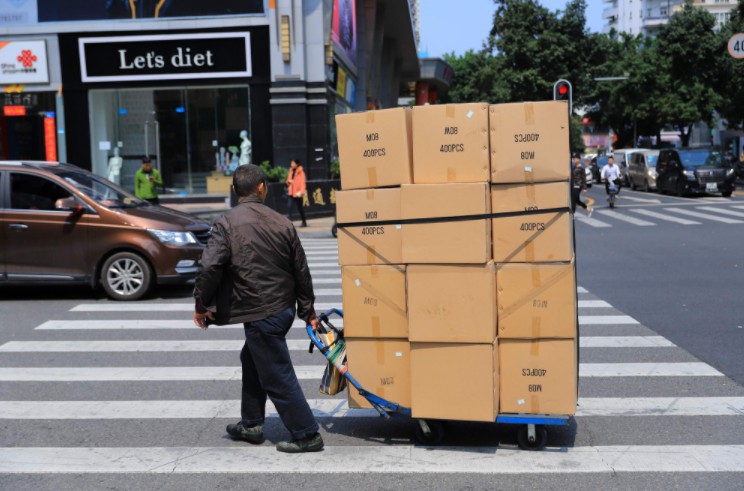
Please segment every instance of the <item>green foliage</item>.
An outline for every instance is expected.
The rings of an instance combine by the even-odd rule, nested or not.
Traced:
[[[339,179],[340,177],[340,162],[337,158],[331,162],[331,164],[329,168],[329,175],[330,179]]]
[[[719,32],[714,30],[715,18],[706,11],[688,2],[656,31],[656,37],[589,33],[585,26],[586,0],[569,0],[562,11],[554,12],[542,6],[538,0],[494,0],[493,26],[481,51],[468,51],[463,56],[446,55],[445,59],[453,67],[454,77],[448,96],[448,102],[508,102],[546,100],[552,98],[552,85],[560,78],[567,78],[573,85],[574,108],[582,109],[595,125],[613,130],[618,137],[617,147],[631,146],[638,135],[659,136],[663,126],[671,125],[678,129],[684,145],[688,144],[692,125],[700,120],[712,125],[716,111],[727,120],[730,127],[741,127],[744,116],[744,60],[736,60],[727,53],[726,44],[733,33],[744,32],[744,0],[740,0],[732,12],[730,20]],[[572,123],[572,150],[578,150],[580,130]],[[604,77],[628,77],[624,80],[596,81]]]
[[[274,166],[268,160],[263,162],[258,166],[263,170],[267,177],[267,182],[285,182],[287,178],[289,172],[287,168]]]

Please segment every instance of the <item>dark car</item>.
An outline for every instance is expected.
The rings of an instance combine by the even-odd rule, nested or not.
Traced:
[[[94,287],[100,285],[111,298],[118,300],[135,300],[144,296],[154,284],[183,283],[195,277],[200,257],[210,234],[210,226],[194,217],[140,200],[114,184],[92,173],[69,164],[21,162],[0,162],[0,285],[19,284],[88,284]]]
[[[664,149],[660,151],[656,167],[657,177],[657,187],[660,193],[671,193],[681,196],[696,193],[720,193],[724,197],[730,196],[734,189],[735,171],[730,162],[724,158],[720,152],[712,148],[696,148],[694,149]]]
[[[594,181],[594,182],[599,183],[601,182],[601,171],[603,167],[607,164],[608,160],[608,156],[599,156],[592,159],[590,165]]]

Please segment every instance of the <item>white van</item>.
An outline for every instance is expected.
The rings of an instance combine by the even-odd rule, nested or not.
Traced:
[[[633,152],[644,150],[640,148],[629,148],[627,149],[622,149],[614,150],[612,155],[614,159],[615,164],[619,167],[621,175],[623,182],[623,186],[630,187],[629,168],[629,160],[628,155]]]

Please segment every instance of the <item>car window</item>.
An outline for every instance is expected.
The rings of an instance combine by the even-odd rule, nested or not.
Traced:
[[[720,153],[715,151],[680,151],[679,154],[683,165],[687,167],[690,166],[723,166],[724,162]]]
[[[11,201],[10,205],[11,209],[26,210],[55,210],[55,203],[58,199],[71,197],[71,193],[62,187],[46,178],[34,174],[16,173],[11,173],[10,178],[10,195]]]
[[[139,199],[110,182],[100,178],[90,173],[65,169],[53,171],[70,185],[90,198],[107,207],[114,208],[144,206],[148,203]]]

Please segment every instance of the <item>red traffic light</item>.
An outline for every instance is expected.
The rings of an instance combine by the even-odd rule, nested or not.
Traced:
[[[559,95],[564,96],[568,94],[569,90],[568,86],[565,84],[561,84],[560,86],[559,84],[558,91]]]

